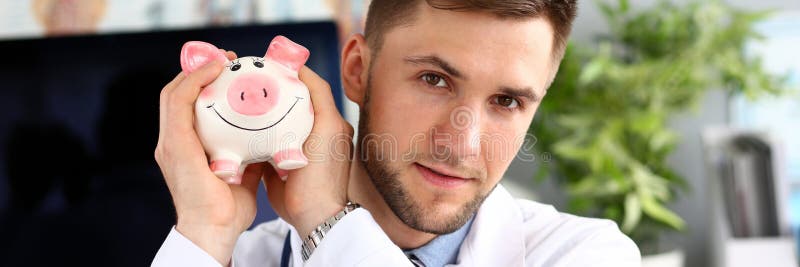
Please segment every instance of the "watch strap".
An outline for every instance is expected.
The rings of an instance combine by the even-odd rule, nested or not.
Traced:
[[[308,260],[315,249],[322,241],[325,236],[331,228],[347,214],[360,207],[360,204],[349,202],[345,205],[344,209],[333,216],[327,219],[322,223],[317,226],[303,241],[301,252],[302,257],[304,261]]]

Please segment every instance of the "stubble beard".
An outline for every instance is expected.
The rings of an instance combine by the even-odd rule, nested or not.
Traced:
[[[487,192],[480,192],[460,207],[459,211],[452,215],[439,212],[434,205],[425,205],[415,200],[399,179],[400,171],[391,167],[385,160],[396,158],[385,154],[398,152],[391,149],[387,151],[382,151],[377,142],[370,142],[369,137],[377,136],[369,132],[369,97],[371,89],[371,85],[368,78],[367,89],[365,95],[363,107],[360,111],[358,130],[358,142],[359,156],[356,160],[361,161],[373,185],[393,213],[407,226],[418,231],[439,235],[451,233],[462,227],[476,212],[491,190]]]

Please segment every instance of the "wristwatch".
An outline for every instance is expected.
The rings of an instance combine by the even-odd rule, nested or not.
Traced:
[[[348,202],[343,210],[331,217],[316,227],[307,237],[303,242],[301,252],[302,257],[304,261],[308,260],[316,247],[318,247],[322,240],[330,229],[340,220],[347,214],[360,207],[360,205],[352,202]]]

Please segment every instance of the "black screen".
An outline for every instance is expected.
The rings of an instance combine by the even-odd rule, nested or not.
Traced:
[[[0,67],[0,202],[0,255],[4,266],[148,266],[175,221],[171,199],[153,155],[158,133],[158,107],[160,89],[180,72],[179,53],[184,42],[192,40],[206,41],[224,49],[236,51],[239,56],[263,56],[270,41],[277,34],[283,35],[308,48],[312,52],[307,64],[332,85],[337,103],[341,109],[337,31],[333,22],[269,25],[139,33],[19,40],[0,42],[0,50],[4,62]],[[262,190],[259,194],[259,210],[256,224],[276,217]]]

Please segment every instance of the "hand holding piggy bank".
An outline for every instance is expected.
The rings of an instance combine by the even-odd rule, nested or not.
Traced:
[[[281,178],[285,180],[288,170],[304,167],[309,163],[302,150],[303,144],[309,135],[313,125],[313,109],[308,89],[298,78],[298,71],[305,63],[309,56],[309,50],[282,36],[277,36],[271,42],[264,57],[243,57],[230,61],[225,56],[224,52],[211,44],[195,41],[188,42],[183,46],[180,57],[182,70],[189,73],[215,59],[226,62],[225,68],[215,80],[203,88],[195,104],[195,128],[210,161],[210,168],[215,175],[230,184],[239,184],[247,164],[268,161],[275,169]]]

